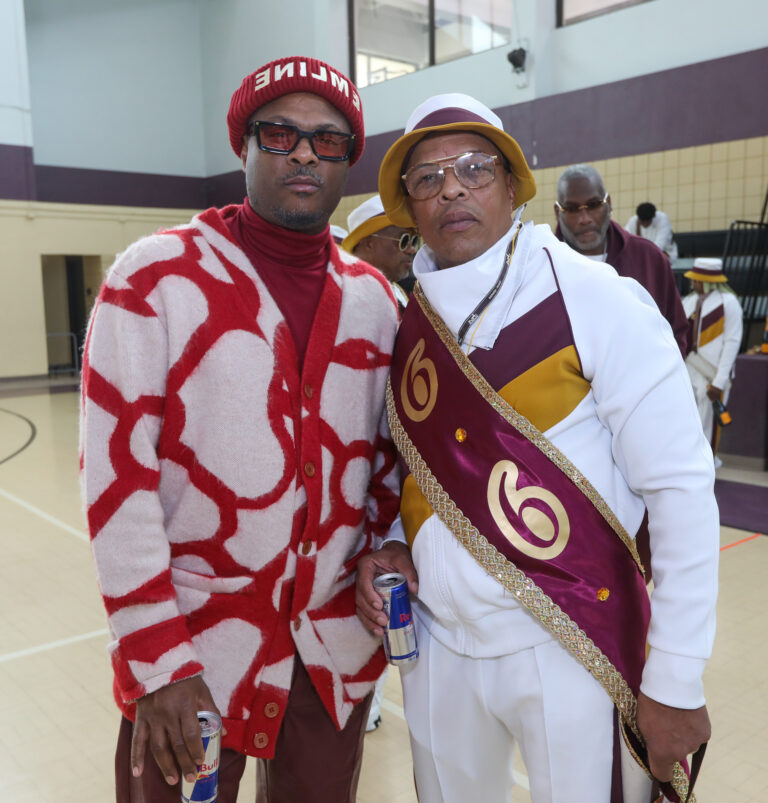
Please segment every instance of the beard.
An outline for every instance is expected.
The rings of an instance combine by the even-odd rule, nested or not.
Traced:
[[[604,250],[606,246],[606,240],[608,229],[610,225],[610,217],[606,216],[606,218],[601,225],[588,228],[576,233],[561,221],[559,221],[562,233],[565,240],[571,247],[580,252],[584,249],[593,250]],[[587,244],[578,238],[588,233],[592,234],[595,238],[592,243]]]
[[[273,220],[279,225],[285,228],[297,231],[305,231],[309,229],[316,229],[327,224],[330,214],[323,210],[316,210],[312,211],[304,210],[292,210],[273,206],[271,209]]]

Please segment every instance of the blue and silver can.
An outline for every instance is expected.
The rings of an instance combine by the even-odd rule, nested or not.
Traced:
[[[407,582],[405,576],[399,573],[388,573],[376,577],[373,582],[374,587],[383,599],[384,611],[389,619],[383,639],[384,649],[390,664],[397,665],[408,663],[417,659],[419,654]]]
[[[192,782],[188,782],[182,776],[181,785],[181,803],[214,803],[217,797],[218,787],[218,774],[220,757],[222,720],[216,713],[208,711],[198,711],[198,718],[201,729],[201,735],[205,751],[205,759],[198,767],[197,778]]]

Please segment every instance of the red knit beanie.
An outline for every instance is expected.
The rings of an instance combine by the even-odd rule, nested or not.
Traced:
[[[354,149],[350,158],[350,164],[354,164],[362,154],[364,143],[364,125],[360,98],[356,88],[344,75],[320,60],[302,57],[286,57],[268,63],[245,78],[237,91],[233,94],[227,118],[230,142],[235,153],[240,156],[248,121],[254,111],[273,100],[287,94],[299,92],[309,92],[322,97],[334,106],[346,117],[355,136]]]

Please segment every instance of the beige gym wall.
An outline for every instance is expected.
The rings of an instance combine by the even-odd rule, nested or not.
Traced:
[[[596,161],[591,162],[601,173],[613,204],[613,219],[623,226],[634,213],[636,205],[648,200],[669,215],[674,231],[686,232],[728,229],[732,220],[759,220],[768,182],[768,136],[732,141]],[[537,185],[537,195],[526,205],[525,219],[554,226],[555,220],[553,211],[557,179],[566,165],[533,170]],[[347,214],[371,195],[363,194],[344,198],[332,217],[332,222],[345,227]]]
[[[44,375],[48,373],[47,329],[43,287],[43,255],[50,267],[52,255],[84,255],[84,276],[86,287],[93,291],[86,298],[86,309],[90,309],[100,284],[100,277],[116,255],[137,239],[161,228],[187,222],[197,210],[157,209],[0,201],[0,302],[0,378]],[[59,327],[55,311],[49,311]]]

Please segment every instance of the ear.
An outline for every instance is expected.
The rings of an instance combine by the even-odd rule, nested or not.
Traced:
[[[248,153],[248,138],[244,134],[243,138],[243,142],[241,150],[241,154],[242,168],[243,172],[245,172]]]
[[[513,209],[515,208],[516,188],[513,174],[510,171],[505,173],[507,184],[507,188],[509,196],[510,203]]]

